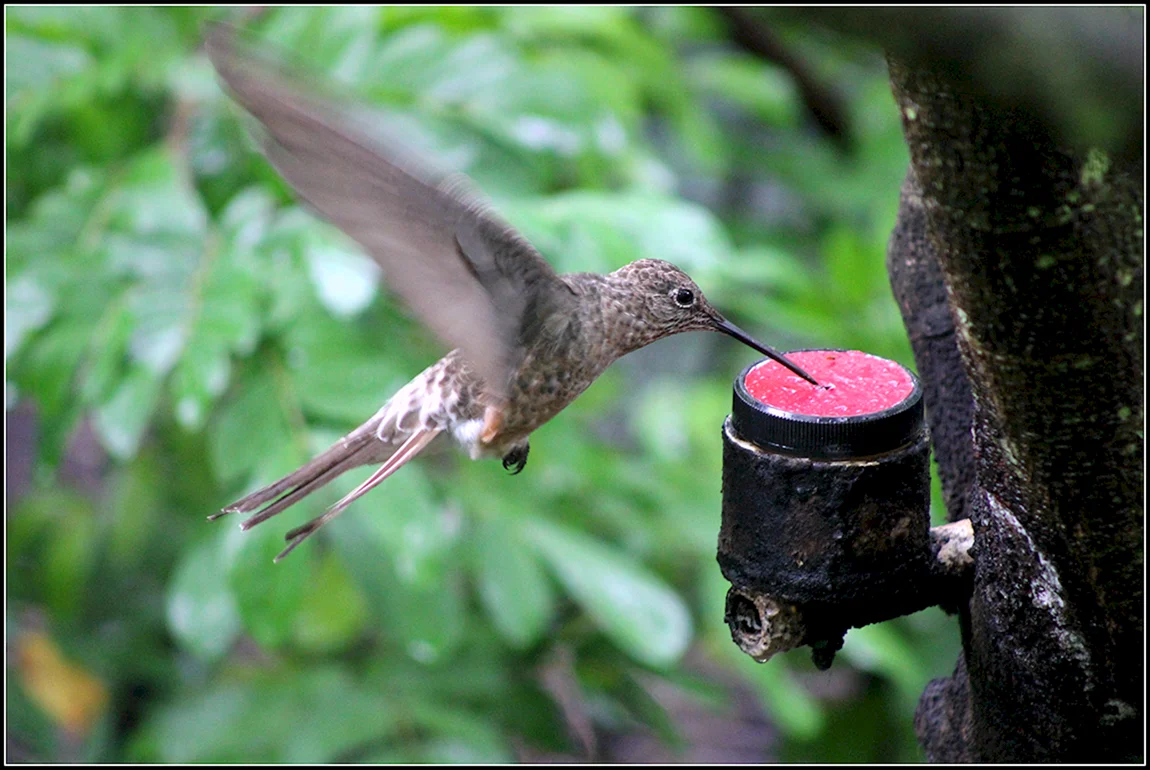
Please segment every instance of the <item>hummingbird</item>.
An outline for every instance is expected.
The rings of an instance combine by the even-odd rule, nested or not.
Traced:
[[[271,518],[355,467],[379,464],[378,470],[321,515],[286,534],[287,547],[274,559],[280,561],[317,530],[420,453],[441,433],[451,436],[472,459],[497,458],[515,475],[526,466],[530,434],[564,409],[620,357],[670,335],[695,330],[723,332],[769,357],[814,386],[817,381],[774,349],[753,339],[714,308],[689,276],[666,260],[640,259],[606,275],[590,273],[557,274],[526,238],[501,219],[465,177],[441,173],[354,118],[350,109],[317,95],[249,46],[238,43],[233,29],[219,24],[209,31],[204,47],[232,98],[260,123],[263,154],[305,203],[359,244],[382,268],[387,283],[437,336],[454,349],[399,390],[375,414],[301,468],[223,508],[209,520],[233,513],[250,514],[240,525],[245,530]]]

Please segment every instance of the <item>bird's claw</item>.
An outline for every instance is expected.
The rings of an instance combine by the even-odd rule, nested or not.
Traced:
[[[509,470],[512,475],[516,475],[522,471],[526,465],[529,451],[529,445],[525,443],[512,449],[502,458],[502,464],[505,470]]]

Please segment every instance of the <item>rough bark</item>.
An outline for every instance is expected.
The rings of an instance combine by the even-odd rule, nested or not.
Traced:
[[[974,762],[973,752],[970,683],[963,656],[960,652],[954,675],[948,678],[931,680],[921,697],[915,716],[915,729],[920,743],[931,762],[951,764],[969,764]]]
[[[946,745],[938,736],[962,730],[944,715],[970,713],[968,756],[932,752],[931,759],[989,761],[1128,761],[1140,758],[1142,714],[1142,409],[1142,238],[1141,157],[1123,167],[1095,149],[1081,156],[1064,150],[1042,123],[1021,111],[1002,109],[960,92],[944,77],[891,62],[891,74],[912,162],[890,260],[915,260],[932,251],[946,287],[958,346],[973,398],[973,478],[964,500],[976,532],[976,570],[972,601],[963,614],[965,664],[950,683],[933,683],[920,710],[920,736],[925,747]],[[940,399],[932,424],[959,423],[964,404]],[[940,370],[952,371],[944,350]]]
[[[968,517],[967,500],[974,476],[972,435],[973,403],[970,387],[955,337],[955,328],[948,301],[946,285],[926,230],[926,214],[913,169],[909,171],[901,192],[899,217],[888,245],[887,266],[893,293],[902,313],[922,387],[933,451],[950,522]]]

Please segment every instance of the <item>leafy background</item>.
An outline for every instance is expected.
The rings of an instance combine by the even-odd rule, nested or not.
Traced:
[[[271,563],[287,529],[315,515],[370,472],[352,473],[281,517],[248,533],[204,515],[297,466],[371,413],[444,350],[379,289],[379,271],[338,233],[306,213],[260,156],[198,47],[204,20],[241,17],[242,8],[11,8],[6,15],[8,148],[6,298],[8,757],[18,761],[184,762],[501,761],[554,759],[888,761],[921,759],[910,726],[915,702],[929,678],[949,674],[958,648],[956,623],[936,610],[851,632],[832,671],[816,673],[804,649],[757,666],[734,648],[721,617],[726,586],[714,561],[719,518],[720,438],[733,375],[755,355],[719,335],[681,335],[626,357],[559,417],[534,434],[531,463],[520,477],[448,452],[408,466],[278,566]],[[639,257],[663,257],[687,269],[733,320],[777,347],[855,347],[913,365],[885,277],[884,252],[907,159],[880,56],[812,29],[779,25],[778,33],[845,101],[853,142],[849,152],[816,131],[789,72],[738,50],[712,8],[369,8],[273,9],[248,22],[264,38],[363,103],[442,165],[468,172],[560,271],[608,271]]]

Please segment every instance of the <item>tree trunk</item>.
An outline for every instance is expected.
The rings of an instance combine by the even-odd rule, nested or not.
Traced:
[[[1120,165],[1095,148],[1078,155],[1059,146],[1042,123],[960,92],[944,77],[892,61],[890,74],[912,160],[887,261],[925,387],[935,447],[951,517],[970,516],[975,530],[975,579],[970,605],[960,611],[964,652],[952,679],[932,682],[921,702],[915,725],[930,760],[957,762],[1139,761],[1142,749],[1143,407],[1143,257],[1141,157]]]

